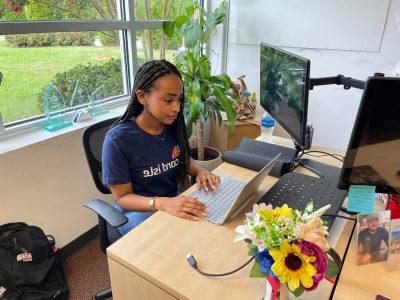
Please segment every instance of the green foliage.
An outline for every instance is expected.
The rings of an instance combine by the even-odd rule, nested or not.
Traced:
[[[48,3],[40,1],[34,0],[28,0],[28,4],[26,6],[25,11],[26,19],[31,20],[59,20],[63,18],[62,10],[54,9],[54,6],[50,6]]]
[[[258,246],[253,245],[252,243],[248,243],[247,246],[249,250],[248,253],[249,256],[255,256],[259,251],[257,247]]]
[[[93,93],[97,88],[103,85],[105,90],[105,96],[107,97],[119,95],[123,93],[123,88],[121,74],[121,63],[120,59],[115,59],[113,58],[102,64],[96,64],[88,63],[84,65],[80,64],[64,72],[56,73],[51,81],[63,95],[65,102],[65,107],[69,107],[71,98],[78,79],[80,83],[89,94]],[[38,94],[37,99],[37,103],[41,111],[43,111],[43,96],[47,86],[44,86],[41,93]]]
[[[232,105],[232,100],[237,100],[235,94],[228,91],[232,88],[232,83],[228,75],[224,74],[216,76],[211,75],[211,65],[209,60],[203,53],[206,43],[209,42],[210,37],[216,30],[216,26],[220,24],[224,21],[226,10],[225,3],[221,3],[221,5],[211,13],[207,13],[196,1],[185,4],[183,15],[178,16],[171,22],[166,21],[163,25],[163,29],[165,33],[169,38],[173,37],[176,30],[179,30],[179,34],[183,39],[185,49],[176,56],[175,62],[182,75],[186,92],[186,101],[184,111],[188,133],[189,137],[191,133],[193,125],[196,121],[205,122],[210,116],[221,122],[221,112],[225,112],[229,122],[230,132],[233,133],[236,116],[236,112]],[[192,17],[196,12],[199,17],[196,23],[191,22]]]
[[[328,278],[332,278],[336,276],[338,272],[338,267],[335,262],[331,259],[327,258],[328,262],[328,264],[326,274],[325,276]]]
[[[299,297],[300,296],[304,293],[305,289],[300,285],[295,291],[292,291],[292,292],[295,297]],[[287,288],[289,289],[288,286]]]
[[[119,41],[116,37],[112,32],[100,32],[98,35],[99,38],[101,42],[104,46],[117,46],[119,45]]]
[[[11,5],[10,6],[4,5],[3,6],[0,0],[0,20],[3,21],[21,21],[26,20],[26,16],[24,11],[23,9],[18,13],[13,12]]]
[[[35,34],[26,34],[10,35],[6,35],[6,39],[9,44],[14,47],[32,47],[55,46],[92,46],[95,38],[94,33],[90,32],[70,32],[68,33],[57,33]]]
[[[177,34],[170,39],[166,39],[166,49],[178,49],[181,47],[182,43],[182,38]],[[153,46],[155,49],[159,49],[161,44],[161,40],[163,32],[162,30],[153,30]]]
[[[260,268],[260,264],[256,262],[255,262],[252,269],[250,273],[250,277],[258,277],[265,278],[267,275],[261,272]]]
[[[166,17],[163,17],[163,9],[166,2],[165,0],[149,0],[148,2],[151,14],[151,19],[172,19],[178,16],[180,8],[182,4],[183,0],[169,0],[172,1],[170,8],[169,13]],[[175,34],[170,38],[166,40],[166,49],[177,49],[181,47],[182,43],[182,38],[179,34],[179,30],[175,30]],[[136,1],[135,6],[136,11],[135,13],[138,19],[148,19],[147,15],[145,11],[145,1]],[[152,44],[155,49],[159,49],[161,44],[161,40],[163,35],[163,30],[153,30],[153,35]],[[145,30],[145,35],[148,44],[148,30]]]

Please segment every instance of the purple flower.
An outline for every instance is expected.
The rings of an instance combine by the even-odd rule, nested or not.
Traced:
[[[306,288],[307,291],[311,291],[315,289],[318,285],[319,283],[325,276],[326,271],[327,267],[327,261],[325,256],[322,250],[316,245],[310,242],[303,240],[297,242],[297,244],[301,250],[301,252],[307,255],[308,256],[312,256],[317,257],[315,261],[310,263],[316,268],[316,274],[312,277],[313,279],[313,284],[310,288]]]
[[[277,278],[276,277],[272,271],[271,268],[274,263],[274,261],[273,259],[267,250],[263,250],[263,251],[257,253],[256,258],[255,258],[257,263],[259,263],[260,267],[260,272],[264,274],[267,274],[273,278]]]

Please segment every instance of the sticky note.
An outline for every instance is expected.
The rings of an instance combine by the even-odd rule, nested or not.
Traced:
[[[351,185],[349,190],[348,201],[348,205],[347,210],[349,211],[369,214],[374,212],[374,199],[376,186],[358,185]]]

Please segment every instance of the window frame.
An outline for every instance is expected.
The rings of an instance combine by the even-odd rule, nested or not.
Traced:
[[[137,36],[135,32],[150,29],[163,29],[163,22],[167,20],[135,20],[134,1],[128,0],[120,0],[118,7],[118,20],[85,20],[51,21],[8,21],[0,22],[0,35],[40,33],[65,32],[102,31],[118,30],[120,33],[120,48],[122,71],[122,77],[124,93],[115,97],[100,100],[102,107],[111,107],[128,103],[131,96],[131,91],[138,66],[138,61],[136,43]],[[3,124],[0,110],[0,137],[3,136],[36,127],[42,126],[46,120],[44,114],[31,117]],[[88,103],[80,106],[65,109],[65,117],[71,120],[76,109],[87,107]]]

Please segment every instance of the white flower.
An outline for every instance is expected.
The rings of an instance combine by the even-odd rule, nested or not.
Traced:
[[[312,201],[308,203],[303,213],[297,210],[295,211],[297,216],[304,222],[306,223],[311,220],[315,218],[319,218],[332,206],[329,204],[315,211],[313,211],[313,203]]]
[[[234,242],[235,242],[247,239],[252,241],[256,238],[255,237],[254,233],[250,231],[248,227],[245,225],[239,225],[235,230],[239,235],[236,236],[234,240]]]

